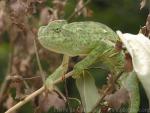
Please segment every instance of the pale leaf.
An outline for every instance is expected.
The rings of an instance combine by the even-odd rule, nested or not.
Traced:
[[[149,70],[150,66],[150,40],[146,37],[144,35],[140,34],[135,35],[127,33],[123,34],[119,31],[117,31],[117,33],[125,46],[130,54],[132,58],[133,67],[135,71],[145,90],[150,103],[150,68]]]
[[[76,79],[76,83],[78,90],[79,91],[82,102],[84,109],[84,110],[86,113],[91,111],[94,106],[97,102],[99,100],[100,96],[96,87],[94,79],[90,74],[89,72],[85,71],[83,75],[78,79]]]

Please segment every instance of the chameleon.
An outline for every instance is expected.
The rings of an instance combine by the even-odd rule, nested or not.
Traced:
[[[124,55],[121,51],[117,51],[116,46],[117,42],[120,42],[120,39],[118,35],[110,28],[102,23],[90,21],[76,22],[69,23],[65,20],[56,20],[51,22],[46,26],[42,26],[39,28],[38,35],[38,40],[43,47],[47,49],[56,53],[63,54],[64,56],[61,64],[54,72],[53,74],[46,79],[46,83],[49,88],[53,81],[59,78],[67,72],[68,65],[70,57],[79,56],[84,56],[84,58],[76,64],[75,65],[73,69],[73,78],[77,79],[80,78],[85,69],[88,69],[88,67],[97,62],[100,62],[107,66],[111,72],[115,75],[116,75],[121,72],[124,71]],[[138,85],[133,85],[133,89],[127,81],[127,85],[131,91],[137,89]],[[134,81],[136,77],[132,77],[130,78],[134,80],[130,80],[130,81]],[[137,96],[132,95],[132,98],[137,97]],[[139,104],[135,104],[136,108]],[[133,100],[131,103],[134,104]]]
[[[50,22],[47,26],[43,26],[39,28],[38,35],[38,39],[42,46],[51,51],[58,53],[63,54],[69,57],[78,56],[86,56],[85,58],[74,66],[74,78],[77,78],[83,71],[83,70],[87,68],[98,60],[104,63],[105,64],[110,64],[107,66],[111,66],[111,71],[112,69],[114,73],[118,71],[123,69],[123,55],[121,54],[116,50],[115,51],[115,46],[116,42],[120,40],[118,36],[115,32],[105,25],[97,22],[88,21],[67,23],[67,21],[63,20],[57,20]],[[108,60],[103,60],[105,59],[110,59]]]

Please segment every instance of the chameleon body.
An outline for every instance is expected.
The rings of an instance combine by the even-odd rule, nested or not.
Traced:
[[[42,46],[49,50],[57,53],[64,54],[63,60],[61,65],[46,79],[46,84],[47,88],[51,88],[52,84],[53,86],[53,81],[57,80],[61,76],[65,74],[67,70],[69,61],[69,57],[78,56],[84,56],[86,57],[75,65],[73,70],[74,78],[76,78],[80,76],[83,71],[94,63],[99,62],[99,61],[104,64],[110,69],[112,73],[116,74],[116,75],[124,70],[124,55],[122,52],[118,52],[115,48],[115,45],[120,39],[116,33],[108,27],[106,25],[96,22],[87,21],[85,22],[79,22],[67,23],[67,21],[63,20],[58,20],[50,22],[47,26],[41,26],[38,32],[38,39]],[[137,91],[138,85],[136,79],[136,77],[132,77],[131,74],[128,79],[124,79],[125,83],[125,87],[132,93],[130,93],[131,101],[131,105],[132,109],[136,108],[137,110],[139,106],[139,100],[138,89]],[[135,99],[138,100],[138,102],[135,102]],[[131,113],[135,113],[138,111],[136,110],[136,111]]]
[[[115,50],[115,43],[120,40],[118,36],[115,32],[105,25],[97,22],[87,21],[83,22],[79,22],[67,23],[67,21],[63,20],[58,20],[51,22],[46,26],[40,27],[38,34],[38,39],[41,44],[46,48],[57,53],[59,53],[70,56],[87,56],[83,60],[75,65],[74,70],[74,74],[75,76],[80,75],[81,72],[86,68],[98,60],[98,59],[106,64],[114,64],[112,65],[107,65],[115,72],[116,72],[122,68],[124,63],[122,62],[123,57],[120,53]],[[108,60],[104,60],[106,59],[110,59],[110,61]]]
[[[49,23],[49,25],[45,27],[42,27],[40,28],[38,38],[42,45],[46,48],[55,52],[70,55],[68,56],[86,55],[88,54],[94,49],[98,46],[101,45],[101,41],[103,40],[107,40],[110,44],[112,46],[115,44],[111,42],[116,42],[116,41],[118,38],[111,29],[104,25],[99,23],[93,22],[75,22],[68,24],[64,21],[60,21],[58,22],[56,21]],[[63,23],[61,23],[59,27],[59,22],[65,22]]]

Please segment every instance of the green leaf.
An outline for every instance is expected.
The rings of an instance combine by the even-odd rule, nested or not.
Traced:
[[[146,38],[144,35],[140,34],[135,35],[127,33],[123,34],[119,31],[117,31],[117,33],[125,46],[130,54],[132,58],[133,67],[135,71],[145,90],[150,104],[150,68],[149,70],[150,66],[150,41],[147,36]]]
[[[140,100],[139,87],[137,77],[135,72],[134,71],[129,73],[124,73],[126,74],[122,81],[122,87],[124,87],[128,90],[130,99],[128,111],[130,111],[127,113],[138,113],[140,104]]]
[[[84,109],[84,110],[86,113],[91,111],[92,110],[94,106],[100,98],[100,94],[98,92],[97,87],[96,87],[94,78],[92,77],[88,71],[84,71],[83,75],[79,78],[77,80],[76,78],[76,83],[78,90],[79,91],[82,102]]]

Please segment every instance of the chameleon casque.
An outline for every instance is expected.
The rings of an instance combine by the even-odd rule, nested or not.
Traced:
[[[75,22],[69,23],[68,24],[66,20],[57,20],[50,22],[47,26],[43,26],[39,28],[38,35],[38,39],[42,46],[47,49],[54,52],[59,53],[64,55],[62,63],[55,71],[52,75],[48,77],[46,81],[47,87],[50,87],[50,82],[57,79],[66,73],[68,67],[69,57],[78,56],[85,56],[85,58],[76,64],[75,65],[73,71],[73,77],[76,78],[80,78],[81,73],[86,69],[93,64],[97,62],[100,62],[107,66],[111,72],[115,75],[116,75],[121,72],[124,71],[124,56],[123,52],[119,51],[115,48],[116,43],[120,40],[119,36],[112,30],[108,27],[105,25],[98,22],[87,21],[81,22]],[[139,103],[138,86],[136,78],[135,73],[126,80],[124,87],[126,87],[130,92],[130,96],[131,100],[130,105],[134,111],[130,111],[130,113],[136,113],[138,109]],[[130,85],[129,81],[132,81],[133,85]]]

